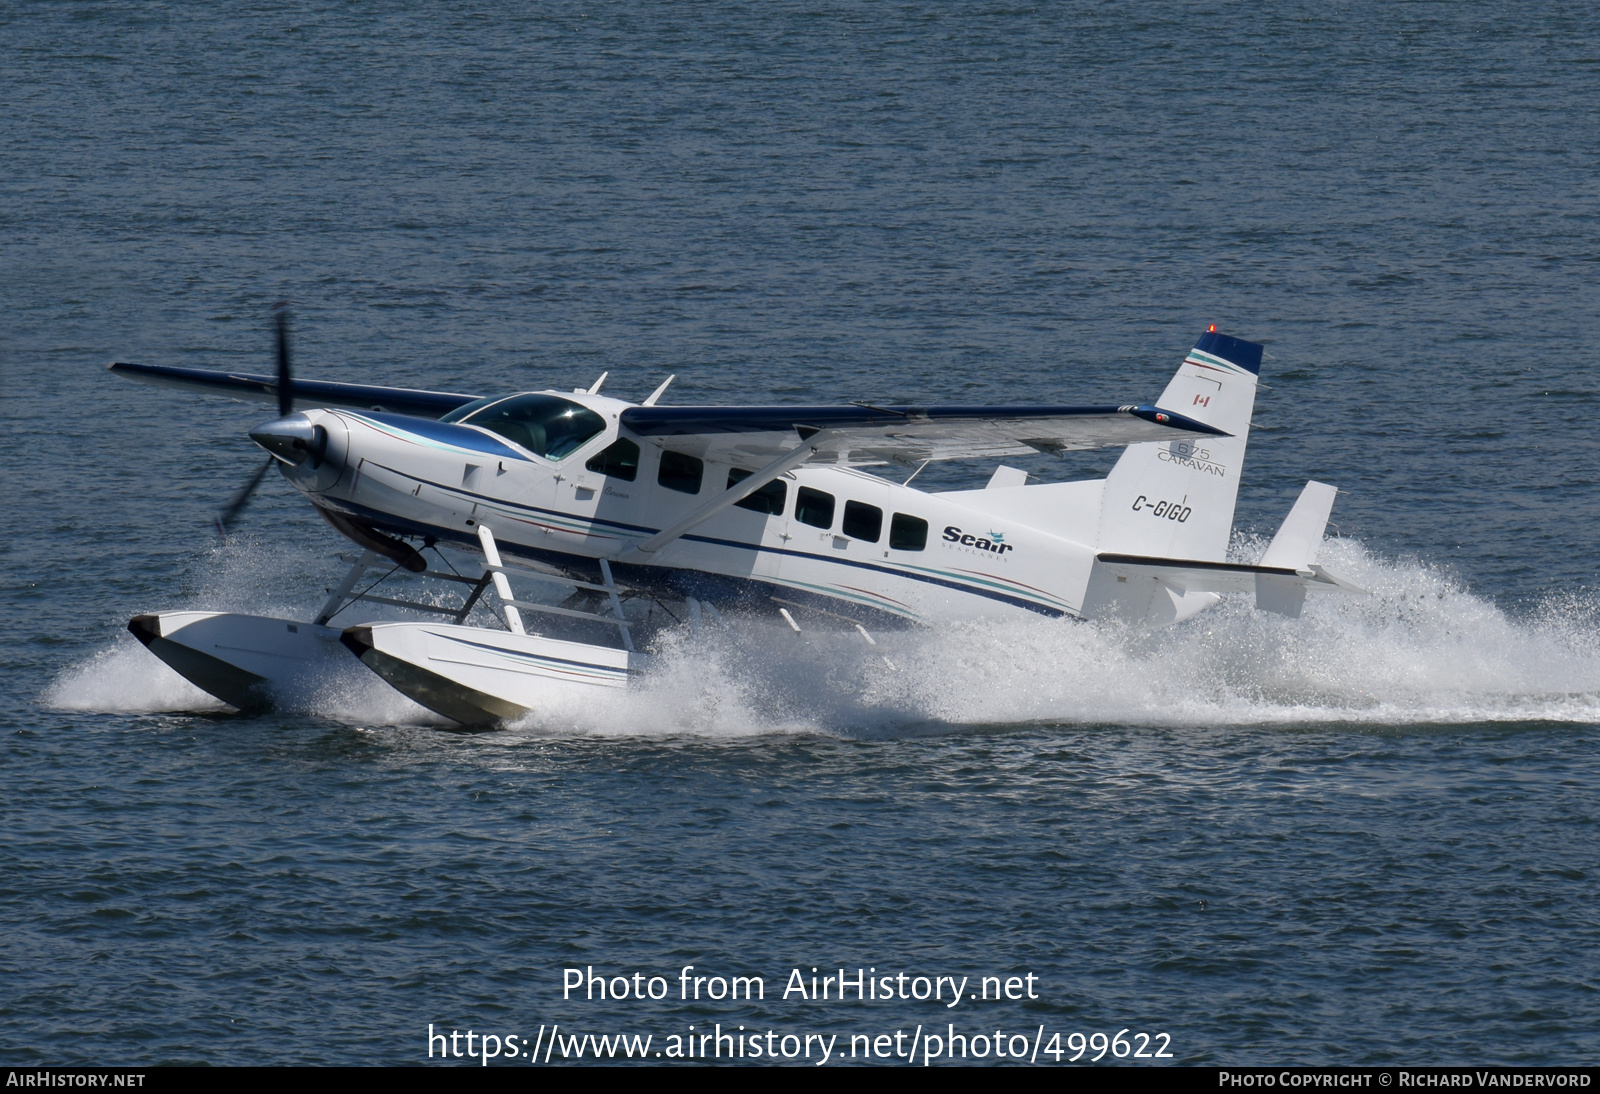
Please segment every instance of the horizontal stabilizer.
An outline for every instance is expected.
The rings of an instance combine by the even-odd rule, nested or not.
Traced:
[[[1197,559],[1104,552],[1098,554],[1091,576],[1092,614],[1128,614],[1127,605],[1163,604],[1149,589],[1159,587],[1180,598],[1229,592],[1254,593],[1257,609],[1295,618],[1301,614],[1307,592],[1366,592],[1315,563],[1337,490],[1332,485],[1309,481],[1258,564],[1247,564]]]
[[[419,417],[436,418],[477,399],[477,395],[296,379],[293,383],[294,402],[302,406],[333,407],[367,411],[383,411]],[[243,400],[278,403],[277,380],[270,376],[116,362],[107,366],[110,372],[126,378],[160,386],[217,394]]]
[[[1115,576],[1157,580],[1183,592],[1254,592],[1257,577],[1263,576],[1294,583],[1309,588],[1325,588],[1329,591],[1364,591],[1316,566],[1301,570],[1285,567],[1101,553],[1096,559],[1097,563],[1109,569]]]
[[[1258,609],[1297,617],[1306,593],[1310,591],[1364,593],[1363,589],[1314,564],[1299,568],[1101,553],[1096,559],[1096,570],[1119,584],[1146,585],[1154,581],[1181,595],[1195,593],[1254,592]]]

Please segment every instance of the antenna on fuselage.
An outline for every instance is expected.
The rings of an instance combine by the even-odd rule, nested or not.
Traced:
[[[598,393],[609,375],[609,371],[603,371],[599,377],[587,390],[587,394],[593,395]]]
[[[675,374],[671,374],[643,401],[641,405],[647,407],[654,406],[675,378]]]

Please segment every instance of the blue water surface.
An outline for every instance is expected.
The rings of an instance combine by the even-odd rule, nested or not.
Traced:
[[[533,1038],[546,1022],[575,1032],[685,1035],[689,1027],[850,1034],[1168,1032],[1176,1063],[1593,1063],[1599,1030],[1600,850],[1600,513],[1594,348],[1600,341],[1600,17],[1591,4],[639,4],[81,4],[0,4],[0,589],[5,657],[0,662],[0,1060],[7,1064],[426,1063],[428,1025]],[[341,542],[284,483],[269,483],[226,545],[209,519],[259,463],[245,432],[267,408],[123,383],[103,372],[110,359],[262,373],[271,369],[270,306],[291,301],[297,366],[308,377],[474,392],[585,386],[609,370],[608,392],[639,399],[672,372],[671,402],[1124,402],[1152,400],[1207,323],[1268,347],[1236,525],[1269,536],[1308,477],[1340,486],[1330,558],[1372,591],[1288,623],[1231,603],[1161,636],[1038,621],[903,639],[893,674],[836,651],[755,646],[684,658],[647,702],[552,724],[457,736],[374,689],[287,714],[245,716],[200,705],[121,629],[133,613],[188,605],[308,615],[334,576]],[[1038,978],[1038,998],[964,1003],[782,999],[791,969]],[[660,1002],[562,999],[563,968],[670,977],[674,995]],[[684,967],[766,978],[765,1001],[677,1000]],[[1059,479],[1103,474],[1115,452],[1027,463]],[[982,483],[993,467],[929,468],[929,487]]]

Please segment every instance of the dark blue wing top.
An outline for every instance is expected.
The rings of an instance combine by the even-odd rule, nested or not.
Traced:
[[[621,412],[620,423],[628,431],[705,457],[735,461],[772,458],[823,432],[818,453],[842,464],[863,465],[1051,453],[1227,433],[1189,417],[1150,405],[873,406],[854,404],[842,406],[780,407],[630,407]],[[384,412],[436,419],[480,397],[476,395],[295,379],[294,401],[303,405]],[[113,362],[109,371],[142,382],[269,403],[278,400],[274,377]]]
[[[779,453],[821,432],[826,434],[823,450],[850,464],[1000,457],[1077,450],[1227,433],[1191,418],[1150,405],[1070,405],[879,407],[851,405],[824,407],[632,407],[621,412],[621,424],[636,435],[657,438],[678,448],[711,457],[752,458]]]
[[[427,418],[437,418],[480,397],[476,395],[297,379],[293,383],[295,401],[300,405],[387,412]],[[278,400],[276,380],[272,376],[220,372],[186,368],[113,362],[108,367],[111,372],[127,378],[161,386],[214,393],[247,400],[274,403]]]
[[[660,436],[831,429],[867,426],[914,427],[964,424],[1002,420],[1015,423],[1102,419],[1125,414],[1145,421],[1204,434],[1225,435],[1223,431],[1184,416],[1145,405],[1100,405],[902,406],[879,407],[853,404],[845,406],[753,407],[630,407],[621,414],[623,424],[641,436]]]

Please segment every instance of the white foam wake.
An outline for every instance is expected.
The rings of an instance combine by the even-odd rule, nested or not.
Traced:
[[[192,589],[173,598],[176,603],[146,604],[129,611],[167,609],[227,611],[303,620],[310,617],[342,567],[308,543],[296,546],[239,536],[215,547],[186,582]],[[227,711],[233,709],[187,681],[123,631],[86,660],[62,670],[39,698],[40,704],[52,709],[118,713]],[[315,715],[353,724],[448,724],[445,720],[406,698],[351,657],[347,671],[329,672],[305,681],[299,693],[277,696],[280,707],[290,712]],[[421,600],[446,595],[436,589],[415,593]],[[383,573],[374,569],[367,580]]]
[[[796,636],[780,625],[751,627],[674,645],[639,688],[531,719],[528,728],[599,733],[737,733],[806,730],[857,735],[1032,723],[1192,725],[1327,723],[1414,724],[1536,720],[1600,723],[1600,602],[1578,599],[1549,603],[1532,617],[1515,619],[1428,565],[1382,563],[1352,541],[1329,541],[1322,562],[1370,591],[1371,596],[1315,595],[1298,621],[1255,611],[1248,597],[1235,597],[1181,626],[1153,632],[1031,617],[878,637],[876,648],[851,636]]]
[[[49,709],[102,712],[221,711],[231,709],[220,701],[194,686],[141,646],[129,635],[98,651],[85,661],[68,667],[59,674],[40,698],[41,704]]]
[[[1322,562],[1371,591],[1369,596],[1314,595],[1299,621],[1256,612],[1246,597],[1234,598],[1184,624],[1156,632],[1032,617],[878,636],[877,648],[848,635],[794,634],[781,625],[743,623],[667,640],[653,672],[628,691],[586,691],[521,726],[526,732],[619,735],[727,735],[797,732],[867,735],[1031,723],[1192,725],[1356,722],[1395,725],[1525,720],[1600,723],[1600,601],[1580,597],[1548,602],[1538,612],[1514,618],[1431,566],[1375,560],[1357,542],[1328,541]],[[62,673],[43,698],[48,705],[73,709],[146,711],[218,707],[129,639]],[[310,697],[316,714],[369,725],[437,721],[370,675]],[[236,581],[211,580],[205,606],[252,610]]]

